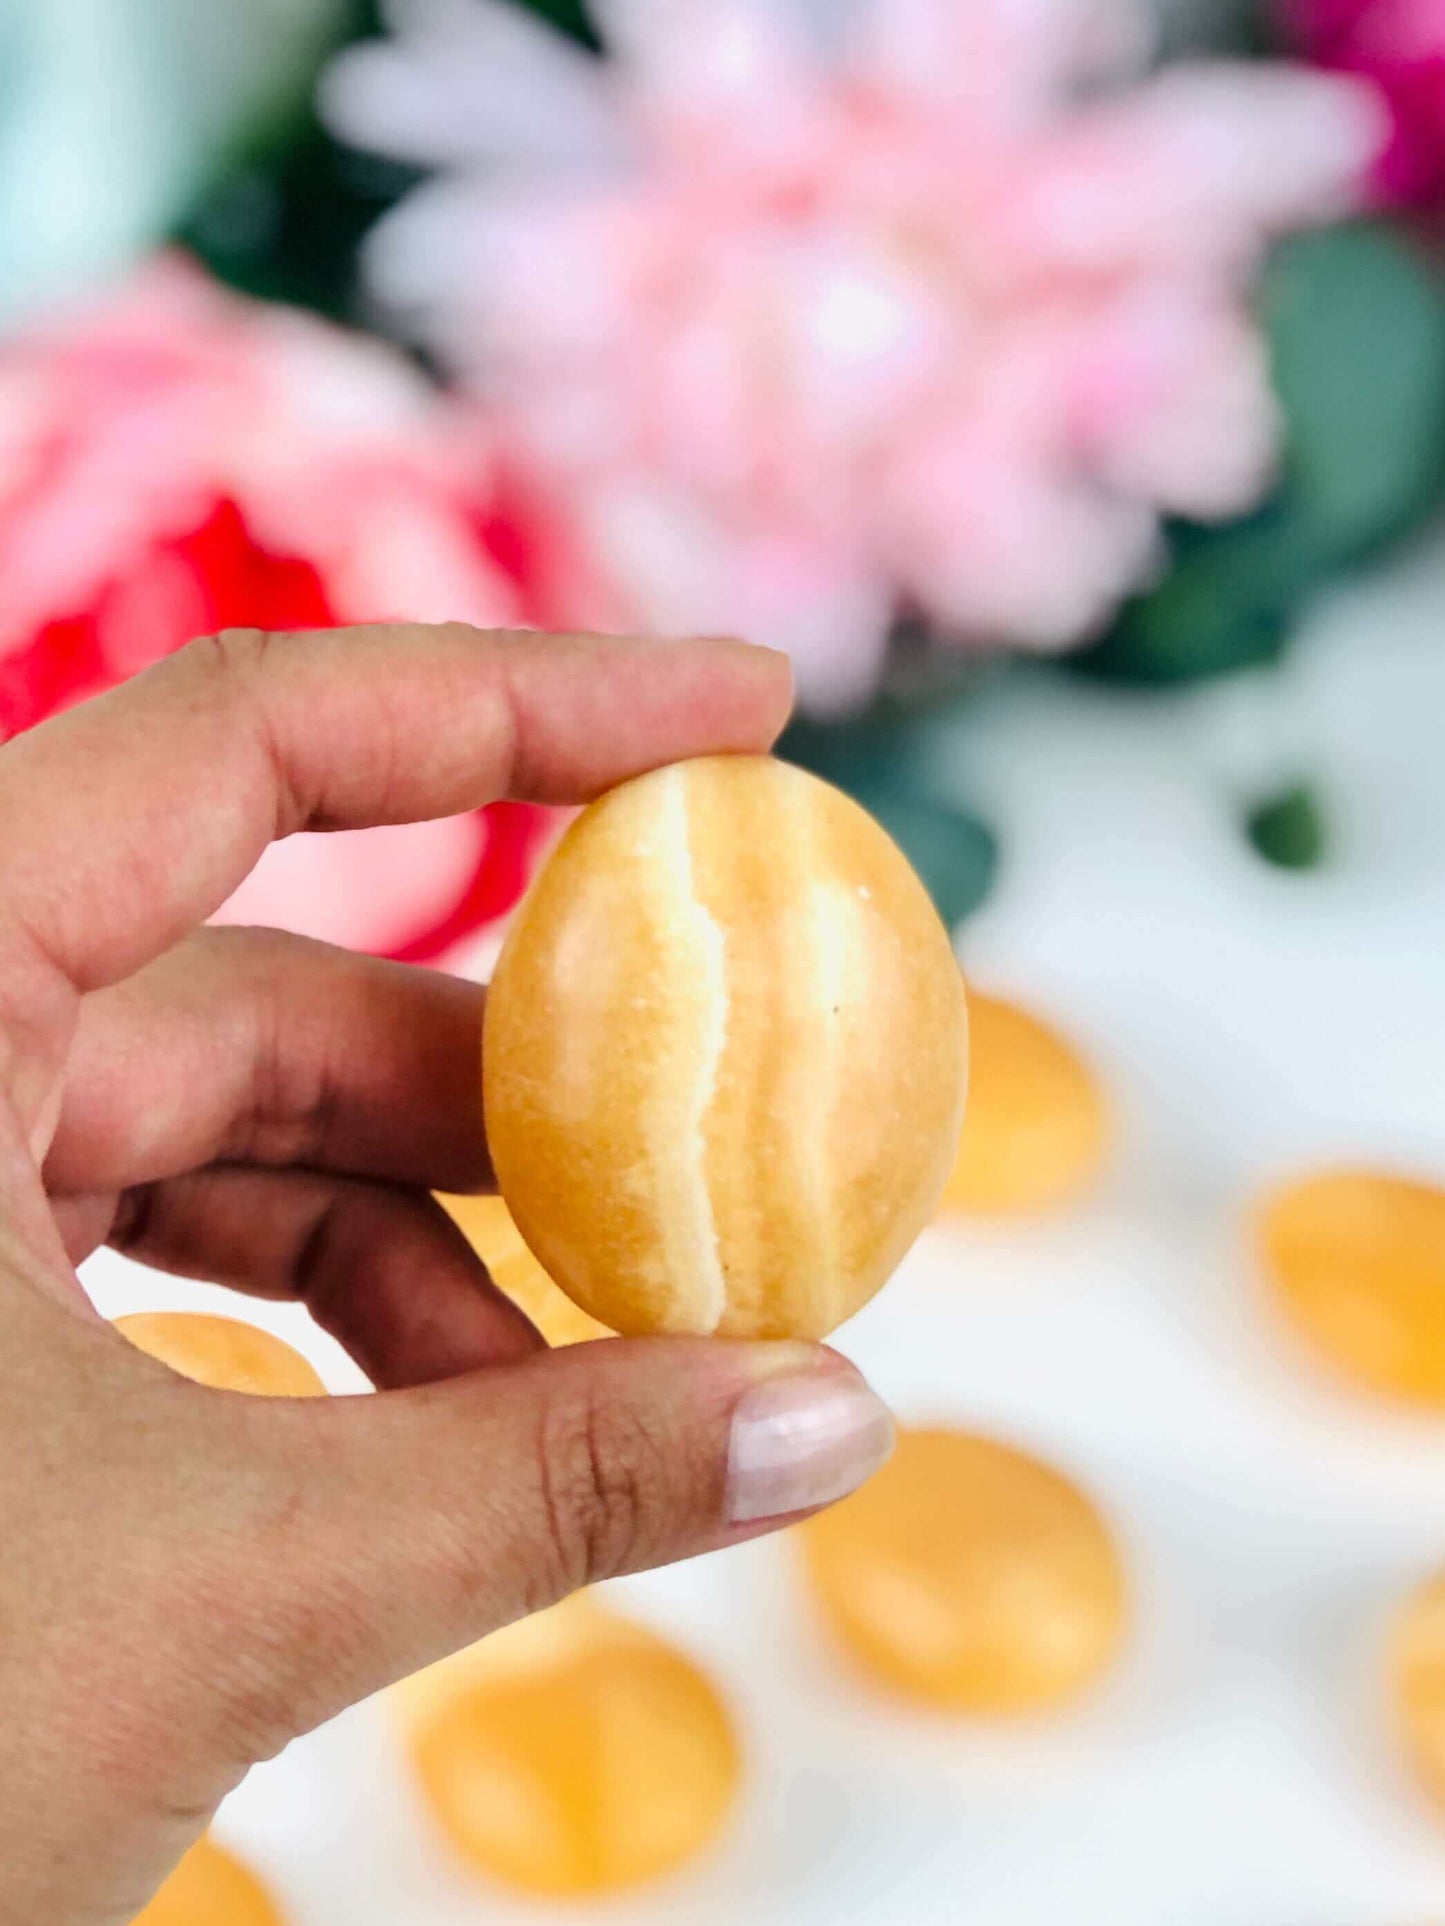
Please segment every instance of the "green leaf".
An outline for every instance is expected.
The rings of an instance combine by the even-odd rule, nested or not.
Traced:
[[[572,37],[589,46],[596,47],[601,43],[584,0],[522,0],[522,4],[551,22]]]
[[[1281,869],[1303,871],[1317,866],[1326,858],[1328,839],[1326,821],[1318,796],[1308,784],[1296,782],[1252,807],[1245,820],[1245,831],[1252,846],[1264,860]]]
[[[295,127],[325,53],[348,30],[348,0],[66,0],[0,0],[0,178],[10,191],[0,194],[0,317],[6,325],[119,273],[173,232],[219,176],[277,126]]]
[[[1273,659],[1281,652],[1301,603],[1331,575],[1364,558],[1415,524],[1445,494],[1445,277],[1413,241],[1386,222],[1356,223],[1289,241],[1277,252],[1261,300],[1286,427],[1283,480],[1275,497],[1250,517],[1217,528],[1177,522],[1168,531],[1172,565],[1154,589],[1130,603],[1101,642],[1072,659],[1080,671],[1123,682],[1162,683],[1199,679]]]
[[[1091,678],[1130,685],[1164,685],[1185,683],[1276,661],[1285,648],[1288,632],[1286,610],[1271,597],[1253,605],[1243,583],[1213,565],[1209,556],[1185,551],[1157,590],[1129,605],[1111,631],[1094,647],[1066,662]]]
[[[275,113],[216,175],[177,233],[178,240],[198,254],[219,277],[248,294],[314,309],[334,319],[365,323],[358,285],[358,252],[365,233],[402,195],[424,178],[424,171],[352,150],[332,139],[313,109],[315,85],[321,61],[347,40],[376,38],[385,31],[378,0],[346,0],[342,29],[294,79],[287,111]],[[585,44],[598,45],[583,0],[518,0]]]
[[[779,746],[778,754],[854,795],[882,786],[899,786],[899,773],[913,763],[915,732],[907,720],[882,699],[860,715],[829,721],[799,715],[791,722]]]
[[[345,40],[376,37],[382,26],[377,0],[346,0],[343,30],[317,52],[307,71],[294,77],[295,89],[289,110],[252,131],[252,137],[217,174],[175,235],[223,280],[252,296],[308,307],[337,319],[359,319],[357,264],[360,241],[376,219],[421,177],[418,171],[352,152],[331,139],[314,109],[315,84],[323,61]]]
[[[1274,376],[1288,425],[1284,500],[1304,524],[1322,561],[1337,566],[1354,560],[1409,525],[1438,498],[1445,476],[1445,282],[1421,249],[1389,225],[1358,223],[1295,239],[1280,248],[1267,281],[1263,309],[1272,349]]]
[[[219,180],[177,234],[180,241],[201,257],[218,277],[249,295],[310,308],[337,320],[361,321],[357,254],[365,232],[420,176],[413,170],[341,149],[310,116],[298,134],[285,146],[232,168]]]
[[[998,846],[993,832],[980,819],[960,809],[900,791],[878,789],[858,797],[899,845],[929,892],[944,923],[951,929],[980,906],[992,888],[998,866]]]

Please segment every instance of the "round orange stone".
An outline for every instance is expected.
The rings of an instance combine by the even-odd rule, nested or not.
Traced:
[[[885,1684],[938,1706],[981,1715],[1025,1712],[1070,1698],[1100,1675],[1119,1647],[1126,1618],[1126,1587],[1121,1561],[1110,1531],[1093,1504],[1074,1484],[1035,1458],[985,1437],[940,1429],[902,1432],[892,1460],[855,1495],[800,1527],[800,1535],[815,1594],[830,1625],[847,1650]]]
[[[551,1346],[557,1347],[613,1335],[607,1328],[572,1302],[555,1284],[526,1245],[501,1197],[439,1195],[439,1199],[482,1259],[498,1288],[522,1309]]]
[[[1273,1193],[1257,1214],[1258,1235],[1268,1279],[1289,1321],[1320,1356],[1343,1376],[1371,1390],[1414,1402],[1445,1407],[1445,1188],[1369,1170],[1338,1170],[1303,1179]]]
[[[256,1877],[214,1842],[204,1838],[193,1847],[147,1908],[136,1919],[132,1926],[283,1926],[281,1915]]]
[[[1389,1679],[1396,1725],[1419,1780],[1436,1802],[1445,1808],[1445,1572],[1426,1582],[1406,1599],[1395,1620],[1388,1653]]]
[[[533,883],[510,928],[488,995],[483,1047],[485,1123],[501,1190],[529,1246],[565,1293],[613,1331],[757,1338],[822,1337],[869,1301],[933,1217],[956,1149],[966,1086],[967,1030],[964,988],[949,936],[922,884],[880,825],[847,796],[799,769],[765,756],[714,756],[654,770],[603,795],[577,817]]]
[[[633,1887],[681,1867],[715,1838],[732,1808],[740,1776],[739,1746],[728,1713],[705,1673],[666,1641],[581,1597],[505,1631],[398,1688],[422,1790],[441,1829],[464,1860],[483,1874],[534,1893],[585,1896]]]
[[[1096,1180],[1107,1155],[1110,1131],[1108,1108],[1097,1077],[1071,1044],[1052,1027],[1011,1002],[969,989],[969,1092],[958,1154],[944,1193],[942,1209],[963,1214],[998,1215],[1048,1210],[1074,1200]]]
[[[285,1342],[266,1331],[237,1320],[200,1313],[160,1312],[124,1315],[115,1320],[115,1327],[132,1345],[163,1362],[179,1374],[209,1387],[265,1396],[303,1397],[325,1395],[325,1387],[310,1363]]]

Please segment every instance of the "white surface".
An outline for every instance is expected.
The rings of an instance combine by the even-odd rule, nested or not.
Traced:
[[[709,1860],[657,1892],[589,1910],[598,1920],[719,1926],[1413,1926],[1445,1917],[1445,1827],[1419,1803],[1393,1755],[1378,1680],[1379,1631],[1403,1588],[1445,1556],[1445,1420],[1402,1418],[1336,1391],[1275,1331],[1251,1270],[1241,1217],[1255,1187],[1284,1171],[1346,1154],[1445,1172],[1445,545],[1335,602],[1276,697],[1238,686],[1159,701],[1037,686],[981,703],[948,751],[963,788],[1005,825],[1008,866],[993,904],[966,930],[965,963],[980,979],[1052,1009],[1093,1051],[1118,1101],[1123,1137],[1111,1181],[1085,1212],[1018,1232],[931,1232],[890,1287],[841,1337],[906,1418],[947,1417],[1031,1444],[1081,1476],[1117,1519],[1135,1576],[1138,1633],[1117,1678],[1078,1714],[1019,1729],[982,1728],[913,1716],[872,1695],[818,1647],[786,1542],[765,1544],[618,1587],[629,1603],[715,1666],[739,1710],[752,1759],[751,1786],[731,1836]],[[575,1920],[590,1909],[522,1904],[457,1872],[425,1831],[381,1706],[370,1705],[258,1771],[225,1810],[219,1829],[272,1878],[298,1926],[427,1926]],[[1337,864],[1307,879],[1272,873],[1231,828],[1231,791],[1297,756],[1325,785],[1336,816]],[[196,1302],[210,1294],[101,1257],[87,1273],[104,1310]],[[336,1389],[354,1381],[323,1339],[302,1334]],[[254,1318],[294,1335],[298,1319],[258,1304]]]

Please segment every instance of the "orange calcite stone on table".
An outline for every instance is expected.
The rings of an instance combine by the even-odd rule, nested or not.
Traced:
[[[1109,1140],[1109,1115],[1101,1086],[1089,1066],[1059,1032],[1014,1004],[969,987],[969,1103],[956,1160],[944,1193],[943,1209],[964,1214],[997,1215],[1047,1210],[1074,1200],[1095,1181],[1105,1161]]]
[[[703,1671],[666,1641],[582,1597],[507,1629],[398,1687],[396,1698],[427,1804],[455,1850],[478,1871],[521,1889],[555,1895],[586,1895],[632,1887],[677,1869],[713,1840],[732,1808],[741,1772],[738,1743],[727,1711]]]
[[[482,1259],[498,1288],[523,1310],[550,1345],[557,1347],[612,1335],[609,1330],[575,1304],[556,1286],[526,1245],[501,1197],[439,1195],[439,1199]]]
[[[820,1338],[861,1307],[886,1279],[934,1213],[954,1156],[963,1107],[967,1053],[964,990],[948,936],[918,878],[878,824],[846,796],[802,771],[766,757],[714,757],[676,765],[622,785],[581,813],[533,884],[510,930],[489,992],[483,1049],[487,1132],[502,1192],[526,1241],[550,1276],[590,1315],[615,1331]]]
[[[1438,1804],[1445,1809],[1445,1576],[1443,1572],[1420,1587],[1407,1599],[1396,1619],[1389,1648],[1390,1683],[1395,1721],[1419,1780]]]
[[[240,1863],[207,1838],[194,1846],[148,1907],[135,1920],[132,1926],[283,1926],[282,1917],[257,1879]]]
[[[1114,1657],[1126,1622],[1126,1587],[1121,1561],[1109,1529],[1092,1503],[1072,1483],[1031,1456],[989,1439],[951,1430],[901,1431],[894,1457],[858,1493],[799,1528],[812,1585],[827,1621],[848,1651],[883,1682],[918,1699],[963,1712],[992,1714],[1030,1711],[1066,1700],[1094,1680]]]
[[[1445,1407],[1445,1189],[1370,1170],[1338,1170],[1309,1177],[1274,1192],[1258,1212],[1258,1235],[1271,1288],[1295,1329],[1341,1375],[1374,1391],[1415,1402]]]
[[[309,1362],[285,1342],[266,1331],[238,1320],[198,1313],[160,1312],[124,1315],[114,1320],[115,1328],[137,1348],[160,1360],[179,1374],[209,1387],[265,1396],[303,1397],[325,1395],[325,1386]]]

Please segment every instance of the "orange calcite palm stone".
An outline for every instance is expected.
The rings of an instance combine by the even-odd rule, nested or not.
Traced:
[[[160,1312],[124,1315],[115,1320],[115,1328],[131,1343],[180,1374],[209,1387],[265,1396],[303,1397],[325,1395],[325,1386],[309,1362],[282,1340],[268,1332],[238,1320],[198,1313]]]
[[[1396,1724],[1419,1779],[1434,1800],[1445,1808],[1445,1576],[1443,1572],[1421,1586],[1405,1602],[1394,1624],[1389,1653],[1390,1680]]]
[[[1271,1287],[1295,1329],[1343,1376],[1371,1390],[1414,1402],[1445,1407],[1445,1189],[1370,1170],[1337,1170],[1301,1180],[1273,1193],[1258,1213],[1258,1234]]]
[[[919,880],[880,826],[848,797],[798,769],[765,757],[716,757],[675,765],[621,785],[576,818],[531,889],[511,928],[491,986],[484,1032],[484,1093],[489,1140],[503,1195],[544,1270],[597,1321],[628,1335],[662,1331],[747,1337],[823,1337],[878,1290],[934,1213],[956,1149],[966,1081],[966,1000],[949,938]]]
[[[1110,1124],[1104,1094],[1091,1068],[1058,1032],[1016,1005],[969,988],[969,1097],[957,1158],[943,1195],[944,1210],[963,1214],[1000,1215],[1048,1210],[1074,1200],[1096,1180],[1107,1155]]]
[[[148,1907],[138,1917],[132,1926],[282,1926],[281,1916],[257,1879],[241,1864],[207,1838],[194,1846]]]
[[[846,1648],[886,1684],[935,1705],[971,1713],[1023,1713],[1067,1699],[1095,1679],[1115,1655],[1126,1620],[1126,1590],[1121,1561],[1109,1530],[1094,1506],[1071,1482],[1030,1456],[985,1438],[945,1429],[901,1432],[894,1457],[861,1491],[800,1528],[812,1584],[826,1618]]]
[[[612,1335],[610,1331],[573,1302],[556,1286],[526,1245],[501,1197],[439,1195],[439,1199],[482,1259],[498,1288],[523,1310],[550,1345],[557,1347]]]
[[[581,1597],[504,1631],[404,1684],[396,1693],[424,1794],[441,1829],[461,1856],[477,1870],[521,1889],[555,1895],[596,1894],[635,1886],[678,1868],[714,1839],[731,1810],[740,1777],[739,1747],[729,1716],[711,1683],[695,1664],[660,1638]]]

